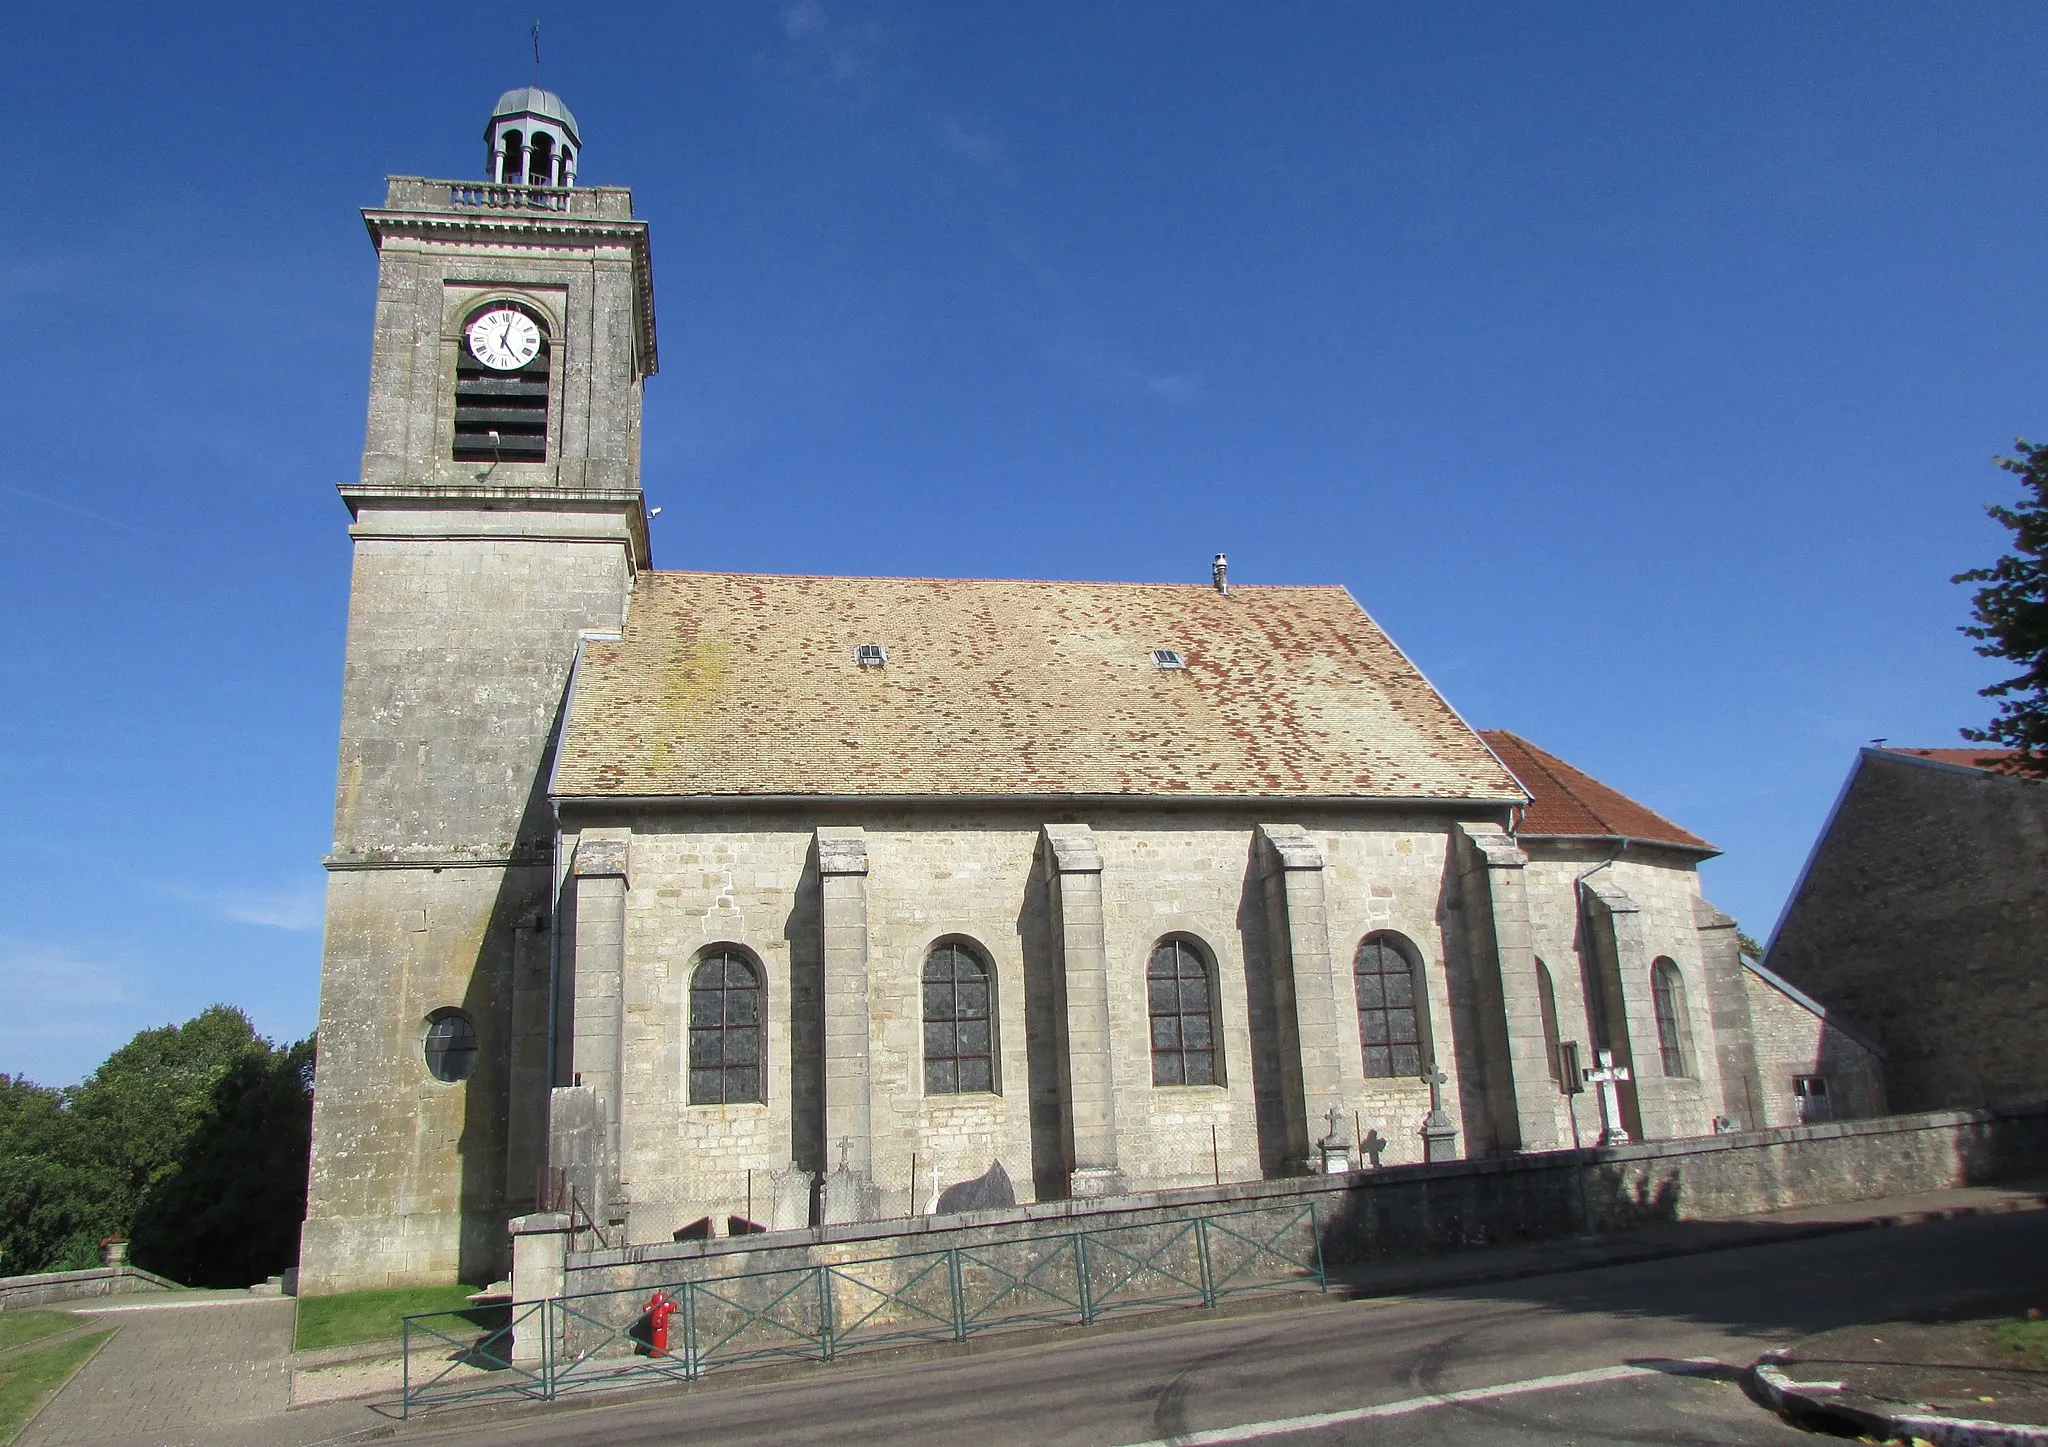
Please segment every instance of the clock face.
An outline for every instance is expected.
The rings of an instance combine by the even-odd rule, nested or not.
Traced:
[[[513,371],[524,367],[539,351],[541,340],[539,329],[533,321],[523,313],[510,307],[502,307],[485,312],[470,324],[467,333],[469,347],[474,356],[486,366],[499,371]]]

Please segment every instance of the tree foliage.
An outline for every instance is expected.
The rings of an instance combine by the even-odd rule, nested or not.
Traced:
[[[2020,672],[1979,691],[1982,696],[1999,700],[1998,713],[1986,728],[1961,730],[1971,741],[2003,745],[2019,750],[2019,766],[2048,777],[2048,445],[2035,446],[2020,438],[2015,445],[2018,456],[1997,459],[1999,467],[2022,478],[2023,494],[2017,505],[1988,504],[1986,511],[2013,534],[2013,549],[1990,566],[1960,573],[1951,581],[1983,584],[1972,596],[1974,623],[1961,629],[1977,642],[1976,653],[2020,664]]]
[[[278,1048],[258,1036],[245,1015],[229,1006],[213,1006],[183,1025],[141,1031],[78,1086],[56,1090],[0,1075],[0,1272],[78,1269],[98,1264],[101,1239],[130,1237],[135,1264],[195,1285],[246,1285],[293,1263],[303,1210],[310,1127],[311,1041]]]

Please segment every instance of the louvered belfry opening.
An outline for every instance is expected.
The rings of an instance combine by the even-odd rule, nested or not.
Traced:
[[[466,336],[459,348],[456,371],[453,455],[454,461],[502,462],[546,462],[552,348],[539,317],[527,312],[541,329],[541,344],[535,355],[519,370],[507,372],[489,368],[473,354]]]

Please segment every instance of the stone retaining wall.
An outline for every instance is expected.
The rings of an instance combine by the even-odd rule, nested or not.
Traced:
[[[858,1223],[713,1240],[569,1253],[566,1263],[566,1294],[627,1290],[762,1271],[856,1261],[915,1251],[986,1247],[1087,1230],[1158,1226],[1235,1210],[1283,1215],[1314,1203],[1325,1262],[1333,1266],[1404,1260],[1502,1244],[1625,1229],[1658,1222],[1723,1220],[1785,1209],[1921,1192],[2048,1172],[2048,1104],[2018,1108],[1897,1116],[1593,1150],[1567,1151],[1160,1192],[1096,1202],[1059,1201],[994,1212]]]
[[[0,1311],[31,1308],[69,1300],[122,1294],[182,1289],[175,1283],[132,1266],[124,1265],[69,1272],[42,1273],[0,1278]]]

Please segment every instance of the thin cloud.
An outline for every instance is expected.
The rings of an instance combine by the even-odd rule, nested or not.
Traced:
[[[297,882],[284,888],[270,891],[246,890],[222,892],[215,897],[219,917],[230,922],[296,932],[312,932],[320,929],[324,921],[325,883],[318,877]]]
[[[16,1008],[71,1009],[127,1004],[135,999],[120,967],[106,960],[96,959],[61,946],[0,939],[0,991]]]
[[[934,119],[933,126],[940,145],[950,154],[978,165],[986,166],[996,161],[1001,155],[1001,143],[996,137],[984,131],[969,128],[953,117],[941,114]]]

